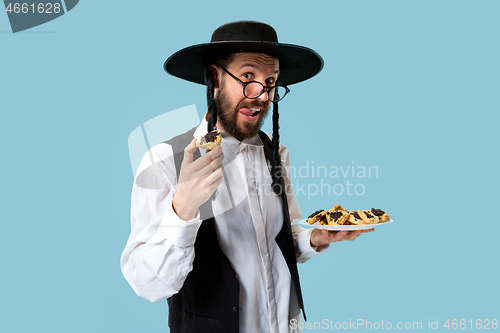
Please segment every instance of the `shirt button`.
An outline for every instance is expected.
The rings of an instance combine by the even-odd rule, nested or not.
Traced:
[[[232,308],[233,310],[233,312],[238,312],[238,308],[235,304]]]

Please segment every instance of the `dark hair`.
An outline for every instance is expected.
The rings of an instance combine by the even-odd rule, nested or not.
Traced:
[[[272,145],[271,168],[272,185],[271,186],[274,192],[278,195],[280,195],[282,190],[280,182],[280,178],[282,177],[282,170],[281,159],[279,153],[279,138],[279,123],[278,102],[273,102],[273,126]]]
[[[204,79],[205,77],[205,84],[207,87],[207,108],[209,115],[207,128],[207,132],[213,131],[216,127],[217,119],[217,108],[214,99],[215,80],[214,75],[208,64],[205,67]],[[223,56],[217,61],[214,63],[227,67],[234,59],[235,55],[234,53],[230,53]]]
[[[207,107],[209,116],[208,121],[207,132],[213,131],[216,127],[217,119],[217,108],[215,103],[214,96],[215,81],[214,76],[209,66],[205,66],[205,83],[207,87]]]

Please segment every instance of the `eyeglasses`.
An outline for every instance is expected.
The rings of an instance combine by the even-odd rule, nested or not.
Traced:
[[[267,90],[268,98],[271,102],[277,102],[281,100],[290,92],[289,88],[284,85],[279,79],[276,85],[272,87],[264,86],[261,82],[255,81],[243,82],[233,75],[229,71],[219,64],[217,64],[218,66],[243,86],[243,93],[246,98],[251,99],[255,99],[259,97]]]

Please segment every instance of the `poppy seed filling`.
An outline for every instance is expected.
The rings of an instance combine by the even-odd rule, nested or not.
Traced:
[[[332,217],[335,222],[343,215],[341,212],[330,212],[328,213],[330,217]]]
[[[374,215],[378,216],[382,216],[385,212],[379,209],[372,208],[371,211]]]
[[[357,212],[352,212],[351,215],[353,215],[356,219],[360,219],[361,220],[362,219],[358,214]]]
[[[324,210],[319,210],[311,214],[308,218],[312,218],[313,217],[319,213],[323,211]]]
[[[215,131],[212,131],[208,133],[203,137],[203,141],[206,142],[215,142],[218,135],[219,134]]]

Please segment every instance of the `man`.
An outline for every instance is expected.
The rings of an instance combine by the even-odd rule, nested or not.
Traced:
[[[213,33],[211,42],[186,48],[172,55],[165,63],[165,69],[171,74],[190,81],[207,85],[208,112],[200,125],[184,134],[152,148],[144,158],[137,173],[132,192],[132,231],[121,260],[123,274],[137,294],[151,301],[167,299],[169,306],[169,325],[172,332],[288,332],[290,320],[300,318],[300,309],[304,309],[296,262],[303,262],[325,251],[331,242],[356,239],[362,231],[332,232],[301,228],[290,223],[301,219],[299,207],[291,186],[288,151],[279,141],[278,122],[278,103],[289,91],[287,85],[309,79],[322,69],[323,61],[317,53],[305,47],[278,43],[275,29],[261,22],[240,21],[221,26]],[[209,152],[196,148],[195,139],[215,128],[223,132],[222,145]],[[273,138],[259,130],[272,104],[273,110]]]

